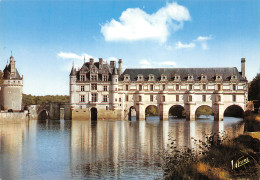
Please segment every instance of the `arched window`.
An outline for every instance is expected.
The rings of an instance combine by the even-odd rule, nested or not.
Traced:
[[[165,96],[163,94],[162,98],[162,102],[165,102]]]
[[[188,100],[190,102],[192,102],[192,97],[193,96],[189,95]]]
[[[139,91],[143,90],[142,89],[142,85],[139,85]]]
[[[139,96],[139,102],[143,101],[142,100],[142,96]]]

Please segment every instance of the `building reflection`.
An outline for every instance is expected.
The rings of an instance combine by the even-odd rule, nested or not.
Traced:
[[[23,151],[24,139],[28,139],[31,140],[31,136],[28,136],[28,127],[32,126],[32,122],[26,122],[22,123],[16,123],[0,124],[0,149],[1,153],[0,160],[0,173],[2,177],[2,178],[13,179],[18,179],[21,175],[23,170],[21,166],[23,159]],[[31,132],[34,133],[36,132]]]
[[[140,121],[133,122],[125,121],[99,121],[94,125],[89,121],[72,121],[71,132],[71,150],[70,154],[71,158],[71,170],[73,175],[83,177],[106,178],[123,178],[123,174],[128,174],[132,172],[138,173],[138,169],[143,172],[149,169],[156,168],[160,168],[162,160],[162,153],[167,150],[172,140],[176,140],[176,147],[181,148],[187,147],[196,148],[195,141],[191,139],[206,141],[206,136],[212,134],[212,132],[227,131],[231,134],[234,134],[235,129],[229,125],[225,126],[225,122],[205,121],[187,121],[177,120],[175,121],[156,121],[158,122]],[[148,174],[153,172],[147,172]]]

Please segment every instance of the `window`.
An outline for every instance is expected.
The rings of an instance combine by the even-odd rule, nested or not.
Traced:
[[[81,75],[80,77],[80,81],[85,81],[85,75]]]
[[[81,86],[81,91],[85,91],[85,86]]]
[[[103,97],[103,102],[108,102],[108,97],[109,96],[105,95]]]
[[[150,94],[150,101],[153,102],[153,98],[154,99],[152,94],[151,96]]]
[[[92,93],[92,102],[97,102],[97,94],[96,93]]]
[[[221,90],[221,85],[219,83],[217,86],[217,90]]]
[[[139,91],[143,90],[142,89],[142,85],[139,85]]]
[[[191,94],[188,98],[188,101],[191,102],[192,101],[192,97]]]
[[[164,86],[163,84],[163,90],[167,89],[166,88],[165,84]]]
[[[153,91],[154,87],[153,85],[150,85],[150,90]]]
[[[236,90],[236,86],[237,85],[233,84],[233,90]]]
[[[127,94],[125,99],[126,99],[127,102],[129,99],[128,95]]]
[[[206,90],[206,84],[203,84],[202,89],[205,90]]]
[[[232,98],[233,102],[236,102],[236,95],[233,95]]]
[[[82,95],[80,97],[80,102],[85,102],[85,97],[86,96]]]
[[[205,102],[206,102],[206,95],[202,95],[202,101]]]
[[[141,103],[142,99],[142,96],[139,96],[139,100]]]
[[[128,91],[129,88],[127,84],[125,87],[126,87],[126,91]]]
[[[107,75],[103,75],[103,81],[108,81],[108,76]]]
[[[97,90],[97,84],[91,84],[91,90]]]
[[[162,102],[165,102],[165,96],[163,94],[162,98]]]
[[[119,98],[119,102],[121,102],[121,98]]]
[[[216,98],[216,101],[219,102],[221,101],[221,96],[219,94]]]
[[[179,102],[179,95],[176,95],[176,102]]]
[[[192,84],[189,84],[189,90],[192,90]]]
[[[97,76],[95,75],[91,75],[91,81],[97,81]]]
[[[179,85],[176,85],[176,90],[179,90]]]
[[[103,89],[104,91],[108,91],[108,89],[106,85],[105,85]]]

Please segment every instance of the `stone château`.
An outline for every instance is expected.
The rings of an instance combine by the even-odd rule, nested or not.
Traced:
[[[116,61],[105,62],[102,58],[99,58],[99,62],[95,62],[94,59],[90,59],[89,62],[85,62],[78,70],[73,66],[70,74],[70,102],[72,114],[72,119],[79,120],[87,120],[91,119],[106,120],[112,119],[119,120],[128,120],[131,115],[131,110],[136,109],[136,120],[145,120],[145,111],[148,106],[153,105],[157,107],[159,111],[160,120],[168,120],[169,116],[169,109],[173,106],[182,106],[185,110],[187,120],[195,120],[195,111],[201,106],[206,105],[213,109],[215,120],[223,120],[224,111],[229,107],[234,105],[239,107],[245,112],[247,99],[248,83],[245,74],[245,58],[241,58],[241,72],[235,67],[213,68],[160,68],[138,69],[127,69],[122,73],[122,60],[118,59],[118,69],[116,66]]]
[[[7,64],[4,70],[3,71],[3,82],[1,86],[1,93],[0,102],[1,108],[2,110],[15,111],[21,111],[22,109],[22,102],[23,82],[23,77],[21,76],[20,75],[16,67],[16,62],[13,56],[11,54],[9,64],[7,61]]]

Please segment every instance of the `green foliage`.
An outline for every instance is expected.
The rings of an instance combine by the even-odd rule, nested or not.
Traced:
[[[227,140],[226,134],[216,133],[212,135],[207,137],[206,143],[200,140],[194,140],[196,147],[192,149],[188,148],[184,148],[183,150],[178,150],[175,140],[173,140],[170,146],[170,150],[166,154],[164,160],[164,179],[231,179],[244,178],[255,179],[259,179],[260,175],[260,167],[258,163],[259,159],[258,155],[259,151],[260,141],[249,136],[242,135],[232,140]],[[246,168],[243,168],[238,171],[233,170],[231,164],[231,160],[245,155],[246,156],[252,157],[250,167]]]
[[[243,110],[238,106],[234,105],[229,107],[225,110],[224,115],[224,116],[231,117],[243,117]]]
[[[196,111],[196,118],[198,118],[202,115],[207,115],[205,116],[214,115],[212,108],[211,108],[208,106],[200,106]]]
[[[3,82],[3,73],[0,69],[0,86]]]
[[[249,87],[248,98],[250,101],[253,100],[259,100],[260,102],[260,73],[258,73],[254,79],[250,82]]]
[[[159,112],[157,107],[155,106],[148,106],[145,111],[146,116],[159,116]]]
[[[59,95],[57,95],[53,96],[55,95],[38,96],[34,96],[30,94],[29,95],[23,94],[23,98],[22,102],[23,106],[33,105],[37,105],[49,103],[55,102],[64,103],[68,103],[69,101],[69,96],[63,95],[65,96]]]
[[[177,106],[172,106],[169,111],[169,115],[173,116],[174,117],[181,118],[185,118],[186,114],[185,110],[182,106],[176,105]]]

